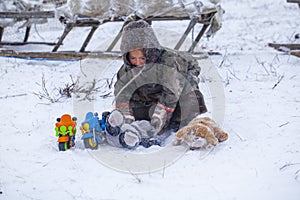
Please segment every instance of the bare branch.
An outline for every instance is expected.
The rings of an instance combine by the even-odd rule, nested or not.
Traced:
[[[232,72],[229,68],[228,70],[233,77],[240,81],[240,79],[236,76],[234,72]]]
[[[262,66],[268,75],[270,75],[269,71],[266,69],[265,62],[260,61],[256,56],[255,56],[257,63]]]
[[[34,95],[38,96],[39,99],[45,99],[51,102],[52,103],[58,102],[60,98],[51,97],[48,91],[46,85],[46,83],[45,78],[43,73],[42,78],[42,82],[41,86],[42,88],[42,92],[37,92],[39,93],[33,92]],[[40,85],[39,83],[38,85]]]
[[[296,171],[295,174],[295,176],[296,174],[295,179],[298,180],[300,169]]]
[[[284,165],[279,169],[282,170],[288,167],[296,165],[300,165],[300,163],[288,163]]]
[[[84,96],[80,99],[82,100],[86,100],[90,101],[94,100],[94,95],[99,93],[101,98],[105,98],[110,96],[112,92],[111,90],[113,82],[113,80],[115,75],[110,79],[104,79],[98,80],[98,81],[94,79],[92,82],[87,82],[80,86],[79,85],[79,80],[78,78],[75,82],[72,76],[70,74],[71,83],[66,83],[64,87],[55,88],[56,91],[58,91],[57,94],[51,95],[48,91],[46,84],[45,78],[43,73],[42,79],[42,83],[40,84],[36,83],[42,87],[42,91],[37,93],[32,93],[37,96],[41,99],[45,99],[53,103],[57,102],[63,98],[71,98],[74,94],[78,97]]]
[[[133,173],[129,170],[128,170],[132,176],[136,179],[138,183],[141,183],[142,182],[140,178],[139,179],[138,175]]]
[[[279,80],[277,82],[272,88],[272,89],[276,89],[274,88],[278,86],[278,85],[284,77],[284,75],[280,76],[279,75]]]
[[[91,101],[94,100],[94,95],[100,93],[100,95],[98,95],[102,98],[105,98],[110,96],[112,92],[110,90],[112,83],[108,81],[110,80],[108,79],[103,79],[98,81],[94,79],[93,82],[87,83],[79,87],[76,87],[74,90],[74,94],[76,94],[79,96],[81,95],[79,94],[84,94],[84,97],[80,100],[87,100]],[[98,86],[96,86],[100,84],[102,85]]]
[[[279,127],[282,127],[290,123],[288,122],[285,123],[280,125]]]
[[[271,64],[281,61],[279,59],[278,53],[277,53],[272,60]]]
[[[1,99],[13,98],[16,97],[25,96],[28,94],[24,93],[23,94],[9,95],[8,95],[1,97],[0,98]]]
[[[227,50],[226,48],[225,55],[224,55],[222,60],[218,67],[219,68],[221,68],[225,61],[226,61],[227,57]]]
[[[225,86],[226,87],[230,84],[230,80],[228,74],[228,72],[226,72]]]
[[[108,92],[108,93],[100,95],[101,98],[106,98],[112,95],[110,94],[113,92]]]
[[[112,89],[112,87],[113,81],[116,75],[116,72],[111,79],[110,82],[108,80],[108,88],[111,89]]]
[[[162,177],[163,179],[165,175],[165,168],[166,166],[165,165],[166,163],[164,159],[164,164]]]

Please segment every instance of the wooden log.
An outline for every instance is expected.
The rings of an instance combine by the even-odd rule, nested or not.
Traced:
[[[0,12],[0,18],[16,18],[20,19],[27,18],[54,18],[55,16],[55,15],[54,11],[24,11],[20,12]]]
[[[11,57],[37,59],[42,59],[63,60],[81,60],[87,58],[92,58],[111,59],[121,59],[122,57],[120,53],[108,52],[77,52],[73,51],[55,52],[17,52],[10,50],[4,50],[0,51],[0,56]]]
[[[287,0],[288,3],[300,3],[300,0]]]
[[[56,43],[52,42],[0,42],[0,45],[15,46],[30,45],[28,44],[39,45],[48,45],[53,46],[51,45],[56,45]]]
[[[297,3],[300,9],[300,0],[287,0],[288,3]]]
[[[87,27],[94,26],[98,26],[102,23],[98,20],[93,19],[89,18],[86,18],[88,19],[81,19],[75,20],[77,21],[73,24],[72,25],[72,26],[77,27]]]
[[[117,59],[121,60],[122,58],[121,52],[114,51],[112,52],[80,52],[70,51],[50,52],[18,52],[11,50],[0,50],[0,56],[11,57],[19,58],[32,59],[37,59],[44,60],[42,59],[59,60],[81,60],[89,58],[110,59]],[[193,54],[195,58],[195,59],[202,60],[200,59],[205,59],[208,57],[206,53],[199,53],[197,54]]]
[[[66,1],[68,0],[43,0],[42,3],[45,4],[53,4],[54,3],[56,8],[60,7],[68,2]]]
[[[300,51],[291,51],[291,55],[298,57],[300,57]]]
[[[116,17],[118,18],[114,18],[114,20],[109,19],[105,19],[100,22],[100,21],[95,19],[89,18],[78,18],[73,26],[80,27],[93,26],[103,24],[109,22],[124,22],[124,19],[121,17]],[[150,16],[146,18],[142,19],[150,22],[155,21],[176,21],[187,20],[191,20],[190,16],[186,15],[188,16],[175,17],[177,16]],[[212,17],[215,15],[216,11],[211,11],[211,12],[200,15],[200,17],[196,19],[198,23],[209,23]]]
[[[271,43],[267,44],[271,47],[272,47],[278,50],[279,50],[283,48],[286,48],[290,50],[300,50],[300,44],[292,44],[276,43]]]

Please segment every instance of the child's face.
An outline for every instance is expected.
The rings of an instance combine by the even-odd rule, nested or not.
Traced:
[[[131,64],[136,66],[137,67],[143,67],[143,66],[145,63],[146,58],[145,57],[142,50],[140,49],[135,49],[137,50],[133,50],[129,52],[129,61]]]

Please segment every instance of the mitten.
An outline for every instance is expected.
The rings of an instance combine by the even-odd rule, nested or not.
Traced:
[[[123,113],[120,110],[116,109],[114,109],[107,118],[105,132],[107,133],[107,137],[108,143],[114,146],[128,148],[128,149],[132,149],[136,148],[139,144],[140,143],[141,135],[140,131],[132,124],[126,123],[125,120]]]
[[[121,111],[124,116],[125,120],[125,122],[129,124],[133,122],[134,120],[135,122],[135,117],[133,115],[131,111],[128,103],[120,103],[116,105],[116,108]]]
[[[130,124],[133,126],[141,133],[141,137],[144,138],[153,137],[155,135],[156,131],[154,127],[153,127],[149,121],[145,120],[137,120]]]
[[[117,109],[114,109],[107,118],[106,121],[106,132],[111,135],[114,136],[119,135],[121,131],[120,130],[121,127],[124,123],[124,117],[122,113]]]
[[[124,123],[121,128],[121,133],[119,137],[119,141],[122,146],[129,149],[134,149],[140,144],[141,138],[141,134],[138,129],[130,124]]]
[[[174,109],[169,108],[159,103],[158,103],[151,118],[151,125],[156,129],[156,133],[158,134],[162,134],[163,133],[162,131],[165,126],[166,126],[170,119],[174,110]]]

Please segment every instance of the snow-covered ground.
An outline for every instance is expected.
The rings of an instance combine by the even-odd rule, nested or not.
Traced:
[[[159,170],[150,170],[146,173],[136,173],[129,170],[121,172],[102,162],[101,155],[106,156],[104,148],[112,150],[105,146],[101,150],[91,151],[84,149],[78,131],[76,144],[77,148],[64,152],[58,151],[54,129],[55,119],[65,113],[76,114],[79,108],[93,106],[87,102],[77,102],[70,99],[63,99],[56,103],[51,103],[47,100],[38,98],[34,93],[42,92],[42,77],[46,79],[45,83],[51,97],[55,97],[56,88],[62,88],[74,78],[83,73],[90,73],[88,78],[111,79],[122,62],[118,60],[103,60],[95,65],[93,61],[65,61],[31,60],[0,57],[0,80],[1,125],[0,160],[0,199],[155,199],[271,199],[281,199],[298,200],[300,196],[300,118],[299,110],[300,100],[300,59],[277,51],[267,46],[268,42],[289,43],[300,43],[294,39],[294,35],[300,32],[300,10],[298,6],[282,0],[223,0],[222,5],[225,10],[223,28],[212,38],[202,40],[202,45],[209,50],[220,52],[222,55],[213,55],[211,59],[222,79],[222,90],[225,94],[225,116],[223,120],[223,129],[229,133],[229,140],[220,144],[207,154],[202,150],[188,151],[178,159],[168,163]],[[208,116],[219,112],[212,109],[216,96],[209,86],[213,81],[203,65],[201,87],[209,107]],[[117,24],[104,25],[105,29],[98,30],[93,42],[89,48],[96,48],[107,39],[106,35],[116,34],[119,28]],[[182,32],[187,22],[157,23],[152,24],[156,30],[171,30],[175,32]],[[104,99],[97,96],[93,102],[95,110],[99,112],[112,109],[112,97]],[[49,38],[63,30],[58,23],[42,30],[32,38],[41,39],[42,35]],[[144,156],[146,163],[148,157],[160,148],[154,147],[149,149],[139,149],[136,154]],[[121,153],[131,155],[130,151],[116,150],[117,154]],[[173,38],[167,37],[160,37],[163,43]],[[79,46],[72,42],[69,47]],[[110,157],[117,162],[116,157]],[[67,48],[67,41],[63,48]]]

